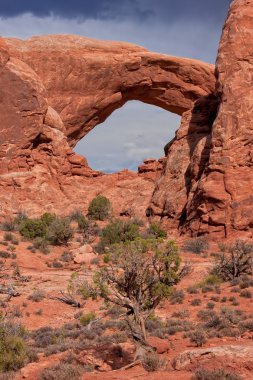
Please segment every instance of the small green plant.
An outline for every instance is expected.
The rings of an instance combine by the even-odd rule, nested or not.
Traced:
[[[1,323],[0,326],[0,373],[5,372],[11,371],[15,371],[23,367],[26,361],[27,357],[27,349],[26,344],[23,338],[23,334],[24,330],[20,326],[16,326],[12,324]]]
[[[110,216],[111,210],[111,204],[108,198],[105,197],[101,195],[100,195],[96,197],[90,202],[88,209],[88,215],[91,219],[98,220],[106,220]]]
[[[105,247],[115,244],[123,242],[132,241],[139,237],[139,226],[130,220],[128,221],[123,221],[119,219],[116,219],[108,224],[102,231],[102,234],[100,242],[97,248],[98,248],[99,253],[105,251]]]
[[[19,230],[20,234],[25,238],[29,240],[33,240],[38,237],[43,238],[45,238],[47,234],[47,226],[42,220],[38,219],[25,219],[20,223]]]
[[[83,314],[80,318],[80,324],[84,326],[88,325],[89,323],[95,319],[96,319],[96,314],[93,312],[88,312],[90,313]]]
[[[151,223],[148,230],[148,234],[154,237],[155,238],[166,238],[167,236],[167,235],[166,231],[162,229],[158,223]]]
[[[47,212],[43,214],[40,218],[40,220],[48,226],[57,218],[55,214],[49,213]]]
[[[87,231],[89,228],[89,220],[83,215],[79,215],[76,220],[76,221],[78,225],[79,230],[83,232]]]

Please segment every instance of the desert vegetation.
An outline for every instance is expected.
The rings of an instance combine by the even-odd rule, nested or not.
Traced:
[[[229,244],[209,242],[207,238],[188,239],[179,244],[172,240],[158,223],[142,221],[133,215],[114,218],[112,206],[105,202],[90,202],[95,209],[106,206],[106,217],[91,215],[91,209],[86,214],[76,210],[64,218],[51,213],[44,213],[41,217],[31,218],[23,214],[2,223],[0,258],[0,298],[1,305],[0,334],[0,373],[10,378],[30,362],[48,360],[49,364],[39,374],[39,379],[78,379],[92,371],[115,370],[140,365],[148,372],[157,371],[172,371],[169,365],[180,345],[184,348],[201,349],[216,344],[221,338],[231,343],[253,335],[253,317],[250,304],[253,293],[252,260],[252,245],[250,241],[237,240]],[[192,379],[241,379],[240,372],[232,374],[224,368],[213,370],[203,367],[193,373]],[[48,283],[35,276],[37,265],[43,266]],[[34,260],[37,264],[32,272],[24,268]],[[158,351],[162,341],[167,347],[161,355]],[[195,272],[204,262],[206,269]],[[57,273],[64,278],[59,285]],[[50,359],[55,355],[60,355],[56,362]]]

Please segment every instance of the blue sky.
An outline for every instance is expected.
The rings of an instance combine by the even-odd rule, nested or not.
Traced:
[[[229,6],[231,0],[91,0],[46,0],[42,1],[28,0],[0,0],[0,35],[27,38],[33,35],[48,34],[76,34],[99,39],[126,41],[140,45],[150,50],[167,54],[199,59],[207,62],[214,63],[216,57],[219,39]],[[115,112],[102,124],[98,126],[76,146],[76,151],[81,154],[86,155],[90,164],[94,168],[111,172],[127,167],[134,170],[143,158],[153,156],[158,157],[163,155],[163,147],[174,135],[180,121],[178,117],[158,108],[138,102],[128,102],[125,106]]]

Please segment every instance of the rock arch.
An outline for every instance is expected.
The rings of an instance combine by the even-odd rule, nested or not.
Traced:
[[[161,107],[169,111],[182,115],[185,111],[190,109],[194,101],[214,91],[214,66],[199,61],[152,53],[143,48],[131,44],[105,41],[98,41],[76,36],[55,36],[34,37],[25,41],[10,39],[5,40],[11,56],[20,59],[31,67],[40,78],[46,90],[48,102],[59,114],[65,126],[69,144],[73,146],[93,128],[98,124],[102,122],[116,109],[120,107],[129,100],[138,100]]]
[[[138,100],[155,105],[183,116],[182,125],[173,144],[174,153],[169,155],[174,158],[168,168],[171,175],[178,177],[171,197],[177,197],[177,216],[171,209],[167,215],[177,220],[187,200],[187,195],[184,175],[190,163],[191,150],[188,137],[187,122],[195,101],[201,97],[207,96],[214,91],[214,66],[193,60],[151,53],[143,48],[125,43],[98,41],[76,36],[41,36],[25,41],[14,39],[0,39],[0,76],[1,96],[0,111],[1,117],[0,152],[1,158],[0,177],[2,214],[16,211],[22,209],[33,215],[44,209],[59,212],[71,211],[76,204],[85,204],[100,191],[112,198],[121,199],[117,208],[130,204],[143,215],[149,204],[154,187],[154,183],[147,180],[143,174],[124,172],[107,177],[93,171],[88,166],[85,158],[74,153],[72,147],[93,128],[129,100]],[[167,179],[168,165],[154,194],[152,207],[156,214],[162,216],[168,208]],[[115,182],[114,190],[109,190]]]

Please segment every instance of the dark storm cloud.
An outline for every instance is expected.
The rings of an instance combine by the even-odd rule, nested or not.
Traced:
[[[140,20],[144,20],[150,17],[170,22],[177,18],[206,18],[215,20],[219,22],[225,18],[231,0],[139,0],[48,0],[41,1],[31,0],[0,0],[0,15],[7,17],[14,16],[29,12],[37,16],[46,16],[52,13],[67,18],[71,18],[76,17],[84,19],[91,18],[99,18],[103,19],[118,18],[126,19],[129,18],[137,18]]]

